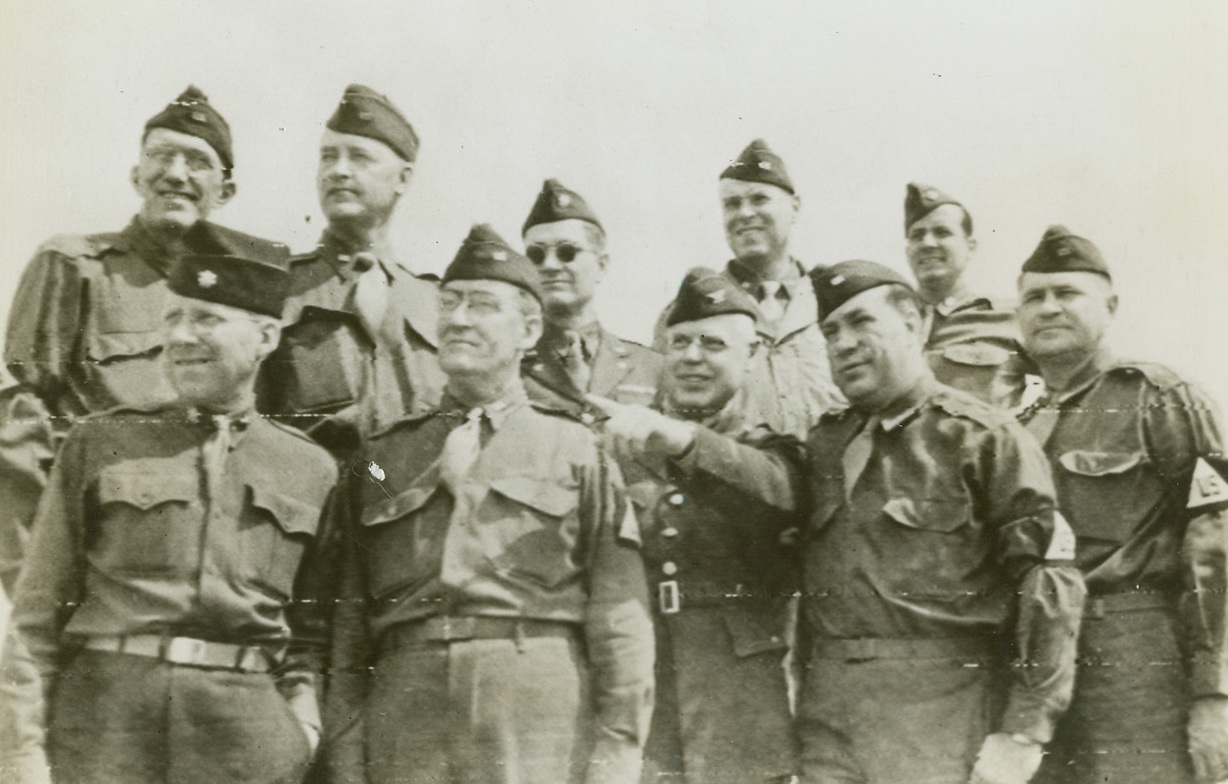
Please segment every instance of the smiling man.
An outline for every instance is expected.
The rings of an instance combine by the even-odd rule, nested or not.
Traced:
[[[545,297],[545,325],[542,340],[526,357],[524,373],[530,397],[557,404],[591,418],[584,396],[591,393],[626,403],[651,403],[656,394],[662,359],[654,350],[614,335],[600,325],[594,299],[610,265],[605,230],[583,198],[552,178],[545,182],[522,229],[527,255],[537,268]]]
[[[1080,642],[1080,655],[1091,664],[1080,671],[1071,708],[1063,720],[1040,778],[1045,782],[1218,782],[1228,777],[1228,653],[1225,649],[1226,604],[1225,543],[1228,502],[1222,431],[1215,406],[1200,389],[1164,366],[1116,358],[1106,343],[1118,302],[1109,268],[1094,243],[1060,226],[1051,226],[1021,270],[1019,317],[1025,348],[1039,367],[1047,391],[1020,418],[1042,445],[1052,465],[1060,508],[1078,537],[1077,565],[1083,570],[1090,597]]]
[[[418,135],[399,110],[384,96],[364,85],[349,85],[321,137],[317,173],[318,198],[328,224],[317,249],[291,259],[292,286],[281,347],[264,366],[259,387],[260,409],[304,430],[338,457],[348,454],[363,437],[409,412],[425,410],[438,403],[443,378],[436,363],[436,282],[432,276],[418,276],[399,263],[388,234],[397,206],[410,184],[419,147]]]
[[[850,402],[848,410],[826,414],[808,436],[813,514],[803,535],[802,658],[806,668],[797,711],[804,781],[874,784],[1025,784],[1035,772],[1056,721],[1068,703],[1074,680],[1074,643],[1085,592],[1073,559],[1073,536],[1054,508],[1052,480],[1040,447],[1008,414],[934,380],[923,354],[923,321],[914,291],[899,274],[871,261],[846,261],[814,274],[822,332],[827,340],[833,377]]]
[[[1017,403],[1023,380],[1022,371],[1014,369],[1020,364],[1018,334],[1013,308],[972,291],[964,278],[977,250],[971,214],[960,202],[932,186],[909,183],[904,206],[907,259],[918,284],[918,294],[923,306],[926,357],[938,381],[990,402],[1006,405]]]
[[[474,226],[444,275],[440,292],[439,361],[448,381],[439,408],[404,419],[372,437],[361,449],[366,470],[350,480],[343,586],[334,620],[333,677],[326,716],[328,771],[334,781],[376,784],[463,784],[467,782],[636,784],[652,701],[652,636],[638,532],[614,465],[601,454],[593,432],[567,414],[530,404],[520,377],[521,359],[541,336],[543,294],[535,268],[486,225]]]
[[[10,314],[5,346],[5,363],[19,385],[0,394],[0,445],[0,576],[10,590],[15,579],[23,540],[55,448],[73,417],[103,411],[119,405],[157,405],[175,398],[160,368],[162,314],[169,297],[165,280],[172,261],[187,250],[266,254],[275,244],[206,222],[213,212],[230,202],[236,191],[231,133],[227,123],[198,88],[192,86],[146,123],[137,164],[131,169],[130,182],[142,202],[138,213],[124,230],[117,233],[57,236],[43,245],[24,271]]]
[[[297,431],[263,420],[254,411],[256,369],[277,343],[288,275],[282,266],[233,256],[188,255],[172,266],[161,337],[163,371],[178,400],[170,406],[124,407],[83,419],[64,440],[38,513],[27,566],[18,583],[0,675],[0,768],[17,784],[125,782],[129,784],[189,784],[209,782],[296,783],[301,779],[321,730],[314,683],[325,641],[321,604],[303,594],[322,567],[314,559],[322,511],[337,474],[329,455]]]
[[[727,241],[734,256],[722,273],[754,298],[760,307],[757,328],[762,346],[742,397],[746,421],[769,425],[776,432],[803,436],[823,412],[840,404],[841,396],[831,381],[823,341],[816,324],[814,294],[806,277],[806,270],[791,252],[790,237],[802,204],[783,162],[761,139],[755,139],[720,175],[718,189]],[[664,351],[664,328],[672,302],[658,319],[654,345]]]

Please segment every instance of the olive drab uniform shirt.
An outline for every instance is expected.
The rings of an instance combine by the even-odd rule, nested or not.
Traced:
[[[560,330],[548,325],[537,346],[525,356],[522,366],[522,374],[530,398],[549,406],[577,412],[591,421],[595,414],[584,399],[585,394],[594,394],[627,404],[651,405],[656,397],[664,357],[652,349],[616,336],[595,323],[579,331],[582,360],[587,367],[588,384],[581,389],[568,371],[569,353],[574,350]]]
[[[359,316],[354,297],[358,276],[354,256],[343,251],[334,238],[326,232],[316,250],[290,259],[291,295],[286,305],[280,347],[264,362],[258,385],[258,409],[302,429],[337,456],[348,454],[363,438],[410,413],[421,412],[437,405],[445,379],[436,361],[437,283],[433,277],[416,275],[395,263],[379,260],[388,282],[387,303],[378,335],[371,333]]]
[[[645,755],[644,782],[653,782],[672,774],[687,782],[746,782],[796,774],[796,749],[782,660],[785,656],[789,601],[799,587],[796,549],[783,543],[786,530],[799,528],[797,491],[801,480],[802,447],[794,438],[740,424],[736,402],[699,428],[691,450],[659,471],[635,464],[625,467],[629,494],[639,520],[657,633],[657,705]]]
[[[86,418],[69,433],[57,458],[37,516],[28,561],[18,584],[0,678],[0,747],[18,755],[41,754],[49,721],[48,698],[62,668],[88,637],[163,634],[224,643],[261,646],[284,663],[275,671],[279,689],[301,722],[321,726],[313,682],[322,658],[325,634],[318,604],[293,602],[320,568],[315,547],[322,513],[337,476],[331,457],[296,431],[269,422],[252,413],[221,422],[197,410],[169,409],[119,410]]]
[[[1226,577],[1224,515],[1211,513],[1223,505],[1224,445],[1216,408],[1201,390],[1161,365],[1116,359],[1103,354],[1084,378],[1062,394],[1046,394],[1019,417],[1042,444],[1053,468],[1059,506],[1078,538],[1077,560],[1092,598],[1123,594],[1160,596],[1179,615],[1183,640],[1190,658],[1191,696],[1228,695],[1228,657],[1224,646]]]
[[[1008,406],[1017,402],[1022,391],[1023,377],[1019,331],[1012,306],[981,296],[972,295],[962,298],[951,297],[940,303],[923,307],[927,337],[925,351],[930,367],[938,381],[991,403]]]
[[[1053,485],[1045,459],[1035,443],[1008,414],[929,379],[914,392],[912,405],[889,421],[850,409],[825,416],[809,437],[815,498],[811,524],[804,534],[802,614],[812,639],[1015,639],[1015,655],[1030,666],[1013,668],[1001,732],[1024,734],[1045,743],[1070,699],[1074,681],[1075,639],[1084,597],[1082,582],[1069,560],[1074,553],[1068,530],[1054,514]]]
[[[773,294],[783,308],[782,316],[774,324],[761,316],[756,323],[761,344],[743,390],[741,418],[749,424],[763,424],[775,432],[803,438],[823,413],[843,406],[843,397],[831,379],[825,340],[817,324],[817,302],[810,280],[801,264],[793,260],[800,276],[782,282],[782,288]],[[763,284],[753,272],[735,259],[727,264],[722,274],[745,290],[760,303]],[[664,352],[666,320],[673,302],[662,313],[656,325],[654,346]]]
[[[381,639],[392,628],[442,616],[538,620],[573,624],[587,654],[589,709],[598,729],[589,764],[589,781],[620,780],[616,771],[637,770],[651,708],[653,639],[635,520],[625,499],[617,467],[602,456],[593,432],[567,415],[535,407],[522,390],[481,411],[481,449],[464,482],[465,521],[451,519],[457,502],[443,480],[440,459],[448,434],[467,421],[466,410],[446,393],[438,410],[410,417],[373,436],[362,448],[367,473],[350,479],[342,585],[333,634],[332,671],[338,674],[328,698],[330,715],[356,716],[366,696],[364,675],[380,653]],[[336,767],[361,767],[361,746],[334,740]],[[593,772],[603,768],[611,771],[609,779]]]

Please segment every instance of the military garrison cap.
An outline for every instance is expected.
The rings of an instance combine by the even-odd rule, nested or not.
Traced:
[[[180,258],[173,264],[168,277],[168,288],[181,296],[235,307],[255,313],[280,318],[290,289],[290,273],[277,265],[233,255],[188,254]]]
[[[209,104],[207,96],[196,86],[190,85],[175,100],[145,123],[145,135],[155,128],[162,128],[187,134],[203,139],[217,152],[225,170],[232,170],[234,165],[231,131],[225,119]]]
[[[1111,275],[1107,265],[1098,249],[1091,241],[1070,232],[1064,225],[1052,225],[1045,232],[1038,246],[1022,266],[1022,272],[1048,273],[1082,271],[1099,274],[1111,280]]]
[[[904,223],[905,233],[916,222],[938,207],[947,204],[952,204],[960,207],[968,217],[967,221],[970,235],[971,233],[971,217],[962,203],[945,193],[931,186],[918,183],[908,183],[906,191],[906,197],[904,205],[905,219]]]
[[[336,132],[364,136],[384,143],[405,160],[411,163],[415,161],[419,145],[419,139],[412,126],[387,97],[364,85],[352,84],[347,87],[337,108],[326,124],[328,128]]]
[[[487,224],[474,225],[442,277],[442,284],[457,280],[492,280],[505,282],[518,287],[530,293],[540,302],[544,302],[544,294],[539,283],[537,271],[528,259],[513,249]]]
[[[679,323],[699,320],[715,316],[740,313],[756,319],[758,315],[757,306],[747,293],[725,276],[709,268],[695,267],[688,271],[680,287],[678,294],[666,320],[666,326],[672,326]]]
[[[851,260],[841,262],[830,267],[817,267],[809,273],[818,302],[818,322],[822,322],[833,312],[850,299],[863,292],[884,285],[900,285],[913,292],[913,287],[897,272],[876,262],[861,260]]]
[[[794,187],[785,167],[783,160],[772,151],[763,139],[755,139],[742,151],[738,158],[721,173],[720,178],[770,184],[782,188],[791,194],[795,193]]]
[[[552,178],[546,180],[522,228],[522,236],[531,226],[570,219],[584,220],[595,225],[599,228],[603,228],[599,220],[580,195],[562,185],[558,180]]]

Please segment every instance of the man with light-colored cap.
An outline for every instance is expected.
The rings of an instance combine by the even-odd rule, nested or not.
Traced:
[[[797,587],[796,549],[781,543],[785,531],[797,529],[802,457],[800,442],[743,421],[738,400],[760,347],[755,325],[759,310],[751,297],[728,278],[707,268],[694,268],[685,277],[666,324],[666,364],[659,410],[591,397],[607,418],[600,427],[607,447],[619,457],[640,525],[653,602],[657,644],[657,700],[645,755],[644,784],[675,782],[709,784],[788,781],[797,771],[797,749],[782,661],[786,652],[786,613]]]
[[[530,397],[578,411],[586,418],[593,416],[583,396],[591,393],[626,403],[650,404],[654,399],[662,363],[661,355],[649,348],[614,335],[600,325],[594,298],[610,264],[604,227],[583,198],[554,179],[546,180],[522,229],[527,256],[537,268],[545,296],[545,325],[542,340],[526,357],[524,376]]]
[[[604,456],[592,431],[569,414],[529,402],[520,375],[521,360],[541,337],[543,292],[532,262],[510,248],[488,225],[475,226],[443,276],[440,292],[439,360],[448,380],[438,408],[401,419],[362,445],[362,471],[349,479],[340,594],[335,603],[330,687],[325,716],[327,770],[331,780],[375,784],[637,782],[652,703],[652,637],[638,529],[615,464]]]
[[[1024,377],[1013,304],[1003,303],[972,291],[965,277],[977,249],[971,214],[958,200],[931,186],[911,182],[907,187],[904,209],[907,258],[918,284],[918,294],[922,304],[926,356],[937,380],[989,402],[1009,406],[1018,402]]]
[[[169,405],[118,408],[84,418],[66,435],[36,517],[27,565],[19,578],[0,673],[0,769],[6,782],[21,784],[197,784],[235,782],[300,782],[322,729],[314,686],[326,643],[324,609],[313,583],[323,571],[320,520],[337,473],[331,456],[297,431],[256,415],[254,385],[258,365],[275,347],[288,283],[283,256],[277,264],[233,255],[186,255],[170,268],[161,339],[163,371],[178,399]]]
[[[1034,773],[1074,686],[1074,647],[1085,591],[1073,562],[1073,534],[1055,511],[1050,470],[1038,445],[1008,414],[936,381],[923,355],[923,321],[913,289],[896,272],[873,262],[848,260],[813,275],[821,328],[827,340],[833,377],[850,402],[846,410],[826,414],[808,436],[812,516],[803,534],[802,638],[805,673],[797,711],[805,782],[1025,784]]]
[[[304,430],[338,457],[346,456],[365,436],[409,412],[425,410],[438,403],[443,378],[436,361],[436,281],[433,276],[417,275],[399,263],[388,234],[398,203],[409,187],[419,146],[418,136],[403,115],[385,96],[357,83],[346,89],[320,140],[317,182],[319,201],[328,224],[316,249],[291,260],[292,285],[281,346],[264,366],[259,388],[260,409]]]
[[[742,396],[746,422],[766,424],[777,432],[803,436],[822,413],[840,404],[841,396],[831,381],[824,343],[816,325],[815,298],[801,263],[791,253],[790,238],[801,204],[782,159],[757,138],[721,173],[718,186],[727,241],[734,255],[722,273],[756,299],[759,308],[758,331],[763,345]],[[664,327],[672,302],[658,319],[655,344],[659,351],[664,349]]]
[[[0,392],[0,579],[10,591],[15,583],[24,540],[55,449],[74,418],[123,405],[159,405],[175,399],[160,367],[162,313],[168,299],[166,276],[175,257],[193,250],[265,254],[276,251],[276,244],[218,226],[206,220],[233,197],[237,187],[232,177],[235,161],[229,125],[198,88],[191,86],[144,124],[138,161],[129,177],[142,205],[128,226],[118,233],[56,236],[42,245],[25,269],[10,311],[4,351],[5,365],[19,384]]]
[[[1216,407],[1199,388],[1162,365],[1117,358],[1106,343],[1117,303],[1110,271],[1096,245],[1061,226],[1051,226],[1021,270],[1019,318],[1025,348],[1038,366],[1046,387],[1040,399],[1020,415],[1042,446],[1053,469],[1059,506],[1079,541],[1076,560],[1090,592],[1079,647],[1082,662],[1071,707],[1061,723],[1039,778],[1044,781],[1083,784],[1095,782],[1216,782],[1228,778],[1228,654],[1225,650],[1228,487],[1222,432]]]

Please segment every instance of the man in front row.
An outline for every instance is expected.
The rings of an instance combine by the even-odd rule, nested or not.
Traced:
[[[321,513],[337,475],[329,454],[294,430],[270,423],[254,412],[254,380],[258,366],[276,345],[289,275],[278,266],[231,256],[183,256],[167,280],[172,295],[163,322],[163,362],[179,403],[166,408],[117,409],[85,419],[70,432],[58,456],[36,518],[28,565],[18,583],[0,681],[0,728],[7,781],[97,784],[177,784],[227,782],[295,782],[301,779],[321,732],[313,682],[324,640],[322,622],[300,593],[320,568],[313,558]]]
[[[812,518],[803,534],[802,659],[806,664],[798,709],[804,781],[931,784],[1026,783],[1040,763],[1043,747],[1070,698],[1074,676],[1074,642],[1085,592],[1073,560],[1073,536],[1054,508],[1052,480],[1042,450],[1009,415],[935,381],[923,354],[922,322],[914,291],[897,273],[873,262],[849,261],[817,272],[813,278],[834,379],[849,400],[848,410],[825,415],[809,435],[813,498]],[[1008,678],[1003,671],[1012,653],[1015,661]]]
[[[440,298],[440,364],[448,379],[439,409],[397,422],[361,447],[365,475],[352,481],[341,593],[334,619],[333,680],[328,697],[329,771],[334,780],[386,784],[486,782],[636,783],[652,700],[652,636],[637,526],[622,491],[616,467],[602,456],[592,431],[566,414],[529,404],[520,375],[520,360],[541,336],[543,297],[535,269],[487,226],[476,226],[443,276]]]
[[[1225,651],[1225,561],[1228,496],[1221,432],[1215,407],[1200,389],[1161,365],[1117,359],[1105,341],[1117,305],[1110,270],[1094,244],[1060,226],[1050,227],[1021,271],[1019,318],[1026,350],[1039,367],[1047,390],[1038,402],[1020,416],[1050,458],[1061,508],[1078,538],[1078,559],[1090,596],[1080,643],[1081,667],[1071,708],[1063,719],[1038,779],[1048,782],[1218,782],[1228,777],[1228,658]]]
[[[793,528],[801,459],[799,442],[743,421],[738,401],[760,347],[754,326],[758,311],[754,301],[733,282],[713,270],[698,267],[687,274],[665,325],[666,365],[662,411],[590,397],[609,417],[602,425],[607,444],[620,459],[640,524],[654,601],[657,643],[657,700],[645,755],[644,784],[710,784],[788,781],[797,771],[797,752],[782,661],[786,651],[786,614],[796,587],[797,570],[781,539],[786,529]]]

